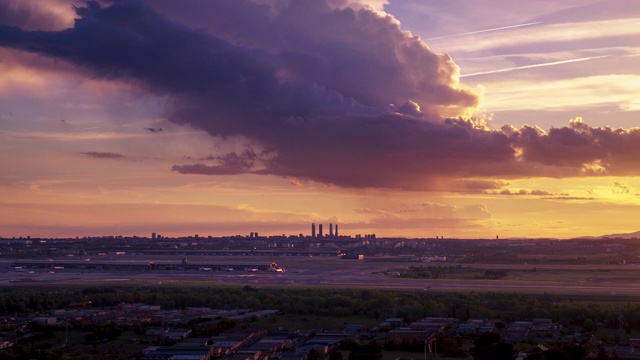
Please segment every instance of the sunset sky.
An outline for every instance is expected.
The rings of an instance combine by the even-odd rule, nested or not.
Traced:
[[[238,0],[32,1],[8,0],[0,2],[0,237],[66,237],[111,235],[222,236],[258,232],[262,235],[310,234],[310,223],[339,224],[342,235],[371,234],[379,236],[482,238],[555,237],[560,238],[640,231],[640,0],[533,0],[525,3],[502,0]]]

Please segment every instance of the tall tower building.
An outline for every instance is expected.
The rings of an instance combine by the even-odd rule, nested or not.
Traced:
[[[337,237],[339,236],[338,229],[338,224],[336,224],[335,227],[335,236]]]
[[[319,224],[319,237],[323,237],[323,225],[321,224]]]
[[[330,223],[330,229],[329,236],[333,237],[333,225],[334,224]]]
[[[315,223],[312,223],[311,230],[311,235],[314,239],[316,236],[316,228]]]

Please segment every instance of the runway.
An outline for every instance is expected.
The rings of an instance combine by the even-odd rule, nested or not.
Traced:
[[[418,279],[402,278],[383,274],[390,269],[402,269],[411,266],[429,266],[421,263],[388,263],[316,257],[295,257],[297,258],[257,259],[252,260],[276,261],[286,272],[237,270],[231,271],[220,270],[206,271],[181,270],[143,271],[109,271],[94,269],[36,269],[32,270],[11,268],[7,260],[0,262],[0,286],[97,286],[101,285],[162,286],[231,286],[282,287],[371,288],[439,292],[459,291],[576,294],[629,295],[640,294],[640,283],[636,283],[635,269],[628,266],[604,265],[600,268],[592,266],[562,266],[555,264],[549,266],[537,265],[537,272],[542,275],[527,280],[510,278],[491,280],[470,278]],[[471,266],[465,265],[469,272],[491,268],[507,268],[512,269],[520,267],[526,271],[529,265],[499,264],[475,264]],[[615,274],[616,281],[601,281],[591,274],[595,271],[600,271],[612,278]],[[554,276],[545,276],[543,271],[553,271]],[[557,276],[564,271],[572,276]],[[439,264],[454,267],[459,264]]]

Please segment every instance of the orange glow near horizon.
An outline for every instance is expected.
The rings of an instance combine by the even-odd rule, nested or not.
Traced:
[[[68,0],[60,0],[34,5],[13,0],[0,30],[0,237],[65,237],[109,235],[226,236],[258,231],[262,235],[308,235],[310,223],[339,224],[342,235],[375,234],[379,237],[430,238],[566,238],[635,232],[640,211],[640,70],[637,59],[640,54],[640,3],[618,4],[599,12],[600,2],[579,2],[541,7],[498,0],[491,4],[467,3],[464,12],[445,2],[412,0],[368,1],[329,2],[326,7],[259,6],[252,0],[229,2],[229,19],[221,20],[217,2],[199,2],[195,10],[177,3],[146,0],[129,4],[106,2],[76,13]],[[126,21],[95,15],[111,7],[132,17]],[[145,26],[131,26],[143,15]],[[87,39],[105,38],[98,46]],[[256,22],[249,28],[247,15]]]

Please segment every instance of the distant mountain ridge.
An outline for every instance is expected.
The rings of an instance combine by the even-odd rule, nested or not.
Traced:
[[[625,239],[640,238],[640,231],[635,231],[637,232],[627,233],[611,234],[598,236],[592,237],[594,236],[582,237],[585,238],[595,238],[593,239],[602,238],[621,238]]]

